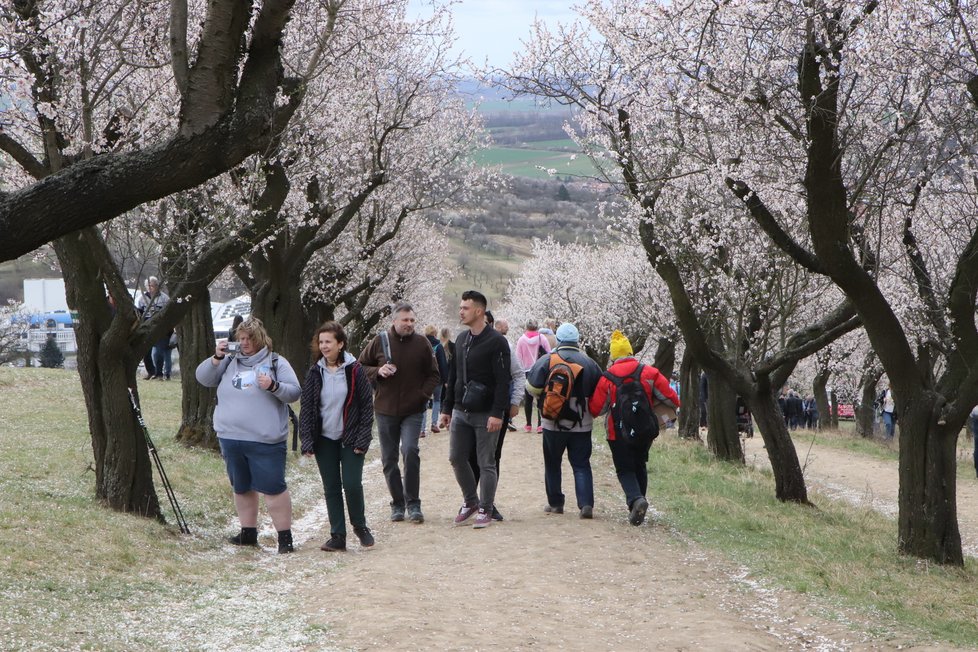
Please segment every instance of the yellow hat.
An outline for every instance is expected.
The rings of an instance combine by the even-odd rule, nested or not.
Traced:
[[[610,352],[610,356],[612,360],[632,355],[633,351],[630,343],[627,337],[619,330],[615,330],[611,335]]]

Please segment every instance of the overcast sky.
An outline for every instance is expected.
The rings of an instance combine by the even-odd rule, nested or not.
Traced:
[[[455,27],[458,37],[457,48],[477,65],[481,65],[487,57],[490,65],[496,67],[505,67],[512,62],[512,53],[521,48],[521,40],[527,41],[535,16],[552,25],[558,22],[570,22],[575,15],[571,8],[576,3],[572,0],[463,0],[453,7]],[[411,11],[425,13],[423,0],[411,0]]]

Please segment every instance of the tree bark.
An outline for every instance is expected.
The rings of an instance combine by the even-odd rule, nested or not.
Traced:
[[[660,373],[668,379],[671,377],[675,366],[675,342],[673,338],[667,337],[660,337],[658,341],[653,364]]]
[[[718,459],[742,464],[746,461],[736,423],[736,392],[720,373],[710,370],[706,371],[709,390],[708,409],[708,425],[707,444],[709,448]]]
[[[822,368],[816,375],[813,381],[813,390],[819,414],[819,423],[818,427],[820,430],[831,426],[831,418],[830,407],[827,390],[827,384],[830,377],[831,373],[827,368]]]
[[[214,354],[215,339],[210,308],[210,295],[208,290],[193,305],[189,312],[176,328],[180,352],[182,403],[182,421],[176,436],[176,440],[187,446],[195,446],[215,450],[219,448],[216,434],[213,427],[213,414],[216,403],[216,389],[205,387],[196,381],[194,371],[199,362]]]
[[[807,491],[796,450],[787,430],[783,415],[772,391],[758,391],[746,396],[755,424],[763,439],[771,464],[775,480],[776,496],[779,500],[808,504]]]
[[[684,439],[695,440],[699,441],[699,418],[700,410],[699,399],[700,369],[692,355],[687,348],[683,355],[680,367],[680,397],[681,407],[678,417],[678,426],[679,436]]]
[[[837,394],[834,388],[830,391],[829,396],[831,405],[829,423],[831,429],[838,430],[839,426],[839,411],[838,406],[839,406]]]
[[[876,387],[883,373],[881,369],[868,364],[864,369],[860,379],[860,403],[855,412],[855,427],[857,435],[869,439],[875,435],[876,413],[875,407]]]
[[[956,513],[956,479],[957,471],[956,448],[960,425],[955,423],[939,424],[939,410],[936,406],[936,397],[932,392],[909,398],[905,403],[903,411],[899,413],[900,477],[899,552],[937,561],[943,564],[963,565],[963,555]]]
[[[131,408],[127,388],[136,388],[136,372],[138,364],[150,343],[129,343],[130,326],[139,318],[134,314],[125,315],[121,309],[113,315],[107,302],[102,277],[82,233],[58,239],[54,245],[64,276],[68,306],[80,313],[75,329],[78,369],[85,401],[95,462],[96,497],[112,509],[163,519],[153,482],[152,469],[144,434]]]
[[[304,377],[304,371],[311,361],[311,336],[318,324],[311,323],[303,307],[299,282],[289,283],[280,283],[271,278],[260,284],[258,288],[252,292],[252,315],[261,319],[273,342],[273,349],[290,362],[301,381]]]

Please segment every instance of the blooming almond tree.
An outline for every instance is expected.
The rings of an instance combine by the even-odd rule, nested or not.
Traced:
[[[522,264],[516,277],[511,280],[506,294],[507,302],[501,312],[518,324],[533,320],[538,321],[544,315],[572,322],[577,326],[588,352],[598,360],[607,360],[610,332],[619,328],[629,337],[635,351],[642,350],[650,336],[674,337],[674,318],[666,290],[646,259],[639,244],[614,244],[603,246],[578,244],[562,245],[550,239],[535,241],[529,258]]]
[[[9,186],[31,184],[30,178],[45,178],[11,196],[24,197],[39,193],[71,194],[74,171],[60,176],[58,170],[82,170],[96,192],[94,198],[78,193],[72,201],[89,209],[125,197],[170,175],[169,166],[196,168],[195,184],[246,158],[249,148],[270,146],[303,94],[301,83],[290,98],[278,94],[281,77],[278,42],[288,13],[284,4],[268,1],[252,16],[243,3],[212,2],[191,16],[198,55],[191,66],[180,52],[187,35],[179,26],[185,5],[134,1],[70,3],[16,3],[18,14],[5,23],[11,87],[25,92],[8,110],[2,147],[20,166],[3,168]],[[135,386],[135,368],[150,344],[180,321],[195,299],[206,296],[207,283],[225,267],[267,237],[287,192],[274,161],[264,169],[269,182],[260,189],[260,198],[231,239],[207,223],[207,212],[173,214],[142,209],[130,216],[148,236],[171,229],[184,237],[169,253],[171,303],[149,320],[140,320],[114,255],[100,232],[91,227],[57,239],[54,246],[65,275],[69,304],[82,315],[78,328],[79,363],[95,457],[96,495],[112,508],[152,516],[160,515],[145,443],[129,406],[126,388]],[[363,12],[339,11],[353,2],[338,0],[324,4],[327,18],[312,47],[302,50],[309,70],[316,70],[337,19],[359,19]],[[131,161],[155,160],[161,167],[135,181],[123,169]],[[168,20],[174,22],[169,51],[162,40]],[[236,35],[223,56],[216,48],[229,34]],[[204,176],[193,157],[211,158]],[[211,140],[220,136],[236,142],[220,141],[217,154]],[[52,199],[47,209],[57,213],[60,204]],[[104,168],[92,169],[88,163],[97,159]],[[26,155],[33,151],[43,152],[42,159]],[[106,218],[119,213],[107,208]],[[30,210],[22,216],[29,225]]]
[[[707,371],[710,387],[710,447],[720,458],[744,462],[735,422],[735,392],[746,399],[762,433],[774,472],[776,494],[780,499],[807,503],[807,494],[798,459],[774,396],[800,360],[859,324],[851,307],[836,294],[820,292],[811,283],[811,273],[802,278],[786,256],[767,244],[727,190],[705,185],[704,147],[716,134],[687,123],[669,103],[686,89],[684,85],[663,81],[658,72],[641,69],[638,75],[628,68],[634,37],[619,35],[642,11],[636,6],[625,12],[616,2],[610,8],[595,2],[585,6],[585,16],[600,36],[596,37],[582,23],[559,27],[555,32],[537,24],[530,46],[503,84],[518,92],[544,96],[578,108],[580,132],[571,132],[608,180],[616,184],[630,207],[618,228],[645,248],[646,256],[667,287],[686,348]],[[796,300],[804,293],[817,298],[821,319],[813,325],[809,318],[815,304]],[[652,66],[669,50],[657,43],[645,53]],[[655,25],[640,34],[655,37],[659,32]]]
[[[404,2],[395,3],[402,11],[387,13],[387,24],[372,27],[387,35],[384,39],[360,39],[350,45],[359,53],[355,65],[336,68],[310,85],[309,96],[283,140],[280,158],[288,160],[284,170],[290,179],[298,179],[278,216],[283,228],[234,269],[252,292],[252,313],[262,319],[279,348],[290,360],[307,358],[306,338],[336,306],[309,300],[307,265],[322,251],[338,241],[349,227],[358,232],[357,253],[364,261],[373,261],[385,243],[398,237],[399,229],[423,224],[406,218],[415,212],[437,207],[454,198],[471,185],[476,168],[467,156],[479,143],[480,124],[476,113],[466,109],[456,92],[457,79],[447,71],[456,64],[448,55],[451,36],[445,11],[417,23],[403,21]],[[321,267],[330,261],[319,256],[311,275],[331,275]],[[386,263],[388,273],[398,270],[401,261]]]
[[[167,3],[156,0],[18,0],[4,3],[0,15],[4,45],[6,98],[15,109],[33,112],[35,142],[28,141],[6,118],[0,138],[0,148],[23,168],[31,181],[8,185],[0,199],[0,260],[13,259],[61,236],[115,217],[143,203],[194,186],[229,169],[268,144],[290,118],[301,99],[301,86],[284,80],[281,62],[282,38],[296,0],[212,0],[195,13],[185,0]],[[172,53],[172,77],[180,96],[158,115],[158,128],[130,135],[130,147],[111,147],[126,134],[127,111],[117,105],[110,122],[85,124],[83,112],[68,108],[66,100],[96,103],[105,111],[106,97],[129,91],[129,106],[140,107],[169,75],[160,65],[167,52]],[[147,76],[153,77],[148,86],[138,87]],[[299,25],[296,29],[317,29],[316,25]],[[54,92],[59,85],[71,92]]]
[[[978,102],[978,53],[973,36],[978,20],[978,6],[953,0],[833,2],[759,2],[739,0],[713,4],[622,1],[606,10],[590,5],[608,38],[616,41],[631,79],[652,75],[665,80],[644,105],[657,104],[689,126],[687,148],[698,152],[705,186],[724,185],[773,244],[804,268],[831,279],[853,304],[893,388],[900,417],[900,482],[898,544],[903,553],[959,566],[963,560],[956,516],[956,438],[978,397],[978,335],[974,315],[978,286],[978,226],[976,222],[975,151]]]
[[[372,335],[398,301],[407,301],[413,305],[420,321],[431,323],[445,323],[443,296],[447,285],[458,271],[451,266],[448,240],[441,228],[430,224],[421,213],[416,212],[406,215],[397,230],[377,228],[383,207],[378,198],[357,217],[354,226],[328,247],[318,253],[307,269],[303,283],[305,303],[320,320],[335,319],[341,322],[347,330],[351,351],[356,353]]]

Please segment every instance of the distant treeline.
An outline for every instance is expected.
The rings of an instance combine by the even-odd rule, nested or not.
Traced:
[[[608,195],[552,180],[542,180],[514,177],[504,192],[494,194],[460,210],[433,213],[433,219],[456,231],[467,243],[507,256],[512,254],[507,245],[495,240],[493,236],[500,235],[527,239],[552,237],[562,243],[578,241],[593,242],[603,240],[607,236],[599,204],[608,200]]]
[[[509,111],[507,112],[495,112],[484,114],[487,126],[490,130],[495,143],[502,146],[543,141],[560,140],[568,137],[564,129],[564,124],[569,121],[574,124],[573,116],[571,112],[548,113],[524,111]]]

